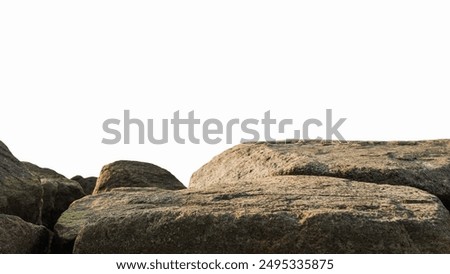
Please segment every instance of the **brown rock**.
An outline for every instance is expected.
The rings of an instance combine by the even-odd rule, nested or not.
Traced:
[[[185,189],[185,187],[179,180],[168,171],[155,165],[148,163],[133,161],[117,161],[103,167],[100,175],[97,181],[93,194],[109,191],[114,188],[123,187],[154,187],[171,190]]]
[[[0,140],[0,213],[19,216],[26,221],[38,224],[41,222],[41,214],[43,191],[38,178],[30,173],[20,161],[14,157],[7,147]]]
[[[23,221],[20,217],[10,215],[0,214],[0,254],[13,254],[48,253],[50,245],[52,234],[50,231],[43,226],[36,225]]]
[[[401,142],[359,142],[355,141],[346,143],[333,142],[305,141],[293,143],[263,143],[241,144],[234,147],[215,157],[192,175],[189,187],[195,189],[204,189],[220,183],[236,183],[240,180],[244,180],[283,175],[311,175],[336,177],[368,182],[387,184],[412,186],[429,192],[439,197],[446,206],[450,209],[450,140],[435,140],[433,141]]]
[[[86,195],[88,195],[92,194],[95,188],[97,177],[89,177],[85,178],[79,175],[78,175],[70,179],[76,181],[80,184],[84,191]]]
[[[78,182],[70,180],[53,170],[46,168],[41,168],[33,164],[27,162],[23,162],[26,168],[33,174],[38,177],[44,190],[42,214],[42,224],[51,229],[52,229],[58,218],[69,206],[72,202],[85,196],[85,194],[82,188]]]
[[[78,253],[450,253],[450,215],[435,196],[415,188],[358,182],[338,178],[307,176],[280,176],[261,179],[247,180],[210,187],[206,190],[192,190],[170,191],[153,188],[120,188],[93,196],[87,196],[73,203],[58,221],[55,230],[60,240],[66,243],[75,242],[73,252]]]

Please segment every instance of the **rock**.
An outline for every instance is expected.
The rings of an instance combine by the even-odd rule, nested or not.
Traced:
[[[0,214],[0,254],[30,254],[48,253],[52,236],[51,232],[43,226],[32,224],[27,222],[16,216]]]
[[[107,165],[102,168],[101,173],[97,181],[93,194],[109,191],[114,188],[123,187],[156,187],[171,190],[175,190],[184,189],[185,187],[179,180],[168,171],[155,165],[148,163],[133,161],[117,161]]]
[[[311,175],[336,177],[368,182],[387,184],[412,186],[429,192],[439,197],[446,206],[450,209],[450,140],[435,140],[433,141],[401,142],[359,142],[355,141],[346,143],[313,141],[306,141],[290,143],[263,143],[241,144],[234,147],[215,157],[208,163],[195,172],[191,178],[189,187],[195,189],[204,189],[215,185],[220,182],[236,183],[241,180],[283,175]]]
[[[52,229],[57,220],[60,216],[69,206],[72,202],[85,196],[85,194],[82,188],[78,182],[70,180],[53,170],[46,168],[41,168],[33,164],[27,162],[23,162],[26,168],[39,179],[44,190],[42,216],[42,224],[51,229]]]
[[[74,253],[251,253],[450,253],[450,214],[435,196],[412,187],[357,182],[339,178],[308,176],[277,176],[212,186],[206,190],[189,190],[171,191],[155,188],[118,188],[111,191],[85,197],[73,203],[61,217],[54,228],[60,242],[66,243],[66,251],[71,249],[70,243],[74,243]]]
[[[86,195],[89,195],[93,193],[96,184],[97,178],[98,177],[91,177],[83,178],[82,176],[78,175],[70,179],[76,181],[80,184],[84,191]]]
[[[31,223],[40,224],[41,220],[41,214],[43,191],[38,178],[30,173],[20,161],[14,157],[7,147],[0,140],[0,213],[19,216],[24,220]]]

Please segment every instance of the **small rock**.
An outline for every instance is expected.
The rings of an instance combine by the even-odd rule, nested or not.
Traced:
[[[112,189],[120,187],[155,187],[163,189],[174,190],[185,189],[185,186],[173,175],[168,171],[155,165],[148,163],[133,161],[117,161],[107,165],[102,168],[101,173],[97,181],[93,194],[109,191]]]
[[[79,175],[76,176],[70,179],[76,181],[80,184],[84,191],[86,195],[91,195],[93,192],[94,191],[97,179],[97,177],[89,177],[85,178]]]

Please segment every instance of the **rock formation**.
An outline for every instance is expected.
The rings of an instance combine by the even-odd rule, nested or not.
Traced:
[[[71,180],[76,181],[80,184],[83,189],[84,193],[87,195],[91,195],[93,192],[96,184],[97,178],[98,177],[89,177],[85,178],[79,175],[72,177]]]
[[[81,197],[93,190],[95,178],[77,176],[70,180],[54,171],[18,161],[0,141],[0,253],[74,253],[450,253],[450,167],[450,140],[410,142],[350,142],[346,143],[311,141],[280,143],[255,143],[238,145],[215,157],[193,174],[188,190],[170,172],[153,164],[133,161],[117,161],[103,167],[92,195]],[[42,221],[49,229],[40,225]]]

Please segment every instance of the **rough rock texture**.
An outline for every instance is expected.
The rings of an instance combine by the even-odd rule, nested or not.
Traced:
[[[102,168],[101,173],[97,181],[93,195],[102,192],[109,191],[114,188],[123,187],[156,187],[164,189],[173,190],[184,189],[185,187],[179,180],[168,171],[155,165],[148,163],[133,161],[117,161],[107,165]]]
[[[12,254],[46,253],[48,253],[52,236],[51,232],[43,226],[32,224],[24,221],[20,218],[16,216],[0,214],[0,253],[3,254],[7,253]]]
[[[20,161],[15,158],[6,146],[0,140],[0,213],[19,216],[26,221],[38,224],[42,221],[40,215],[41,214],[43,190],[38,178],[30,173]]]
[[[332,142],[306,141],[291,143],[255,143],[238,145],[217,156],[193,174],[189,187],[195,189],[204,189],[215,185],[220,182],[236,183],[240,180],[282,175],[311,175],[336,177],[368,182],[412,186],[429,192],[439,197],[446,206],[450,209],[450,140],[435,140],[433,141],[401,142],[359,142],[355,141],[346,143]]]
[[[58,221],[55,230],[60,241],[65,243],[68,250],[74,241],[74,253],[450,253],[450,215],[435,196],[412,187],[357,182],[339,178],[308,176],[279,176],[252,180],[242,180],[235,184],[223,184],[203,190],[192,190],[170,191],[154,188],[117,188],[112,191],[85,197],[73,203]]]
[[[33,164],[27,162],[23,162],[26,168],[33,174],[38,177],[44,190],[42,214],[42,224],[51,229],[52,229],[58,218],[69,206],[72,202],[85,196],[85,194],[79,183],[68,179],[62,175],[48,168],[41,168]]]
[[[85,178],[79,175],[75,176],[76,177],[71,178],[71,180],[76,181],[80,184],[83,189],[84,193],[87,195],[89,195],[93,193],[96,184],[97,178],[98,177],[89,177]]]

